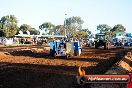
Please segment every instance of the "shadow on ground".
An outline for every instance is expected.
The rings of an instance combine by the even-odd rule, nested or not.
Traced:
[[[42,65],[26,64],[9,63],[0,63],[0,88],[75,88],[73,84],[76,80],[76,67],[59,66],[50,66]]]

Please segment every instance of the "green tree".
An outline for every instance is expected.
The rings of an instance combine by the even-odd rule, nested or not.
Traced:
[[[2,24],[0,22],[0,37],[4,36],[4,34],[2,30]]]
[[[2,28],[2,23],[0,23],[0,31]]]
[[[57,25],[55,28],[55,34],[64,35],[65,29],[64,30],[64,25]]]
[[[55,26],[55,25],[50,22],[46,22],[42,24],[38,27],[42,30],[45,30],[46,33],[48,29],[49,30],[51,34],[51,30],[52,32],[53,30]]]
[[[29,31],[32,27],[30,25],[26,24],[22,24],[19,29],[25,34],[25,32],[26,34],[28,30]]]
[[[99,33],[110,33],[110,31],[112,28],[106,24],[101,24],[97,26],[97,30],[101,32]]]
[[[126,30],[126,29],[122,24],[118,24],[114,26],[113,29],[110,30],[113,32],[125,32]]]
[[[90,38],[92,36],[92,32],[87,28],[86,29],[82,29],[82,31],[86,32],[88,37]]]
[[[64,25],[66,29],[67,35],[73,35],[71,36],[75,37],[76,32],[81,30],[82,28],[82,24],[85,22],[81,19],[82,18],[78,16],[75,16],[68,18],[65,20],[65,24]]]
[[[122,33],[126,31],[126,29],[122,24],[118,24],[114,26],[111,30],[112,36],[114,37],[116,33],[120,33],[118,32]]]
[[[3,33],[4,33],[5,37],[7,37],[15,35],[17,32],[18,28],[17,24],[18,22],[17,18],[13,15],[6,15],[8,16],[3,16],[0,21],[0,28]]]
[[[35,35],[39,34],[39,31],[34,28],[31,28],[29,31],[32,36],[34,34]]]
[[[82,38],[80,39],[84,38],[87,38],[88,36],[88,34],[86,32],[82,31],[77,31],[75,37],[79,39]]]

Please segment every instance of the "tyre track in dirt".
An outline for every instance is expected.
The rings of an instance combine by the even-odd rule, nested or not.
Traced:
[[[48,54],[40,53],[35,53],[23,51],[21,52],[22,51],[7,52],[3,54],[3,59],[1,55],[0,60],[0,88],[80,88],[80,86],[76,86],[76,76],[78,72],[78,67],[81,66],[85,70],[87,74],[100,74],[104,73],[114,64],[119,60],[117,53],[118,52],[123,50],[123,52],[127,52],[127,50],[113,48],[109,50],[104,50],[100,49],[96,50],[97,49],[89,48],[85,47],[82,52],[81,56],[77,57],[78,56],[72,57],[66,60],[62,58],[53,59],[52,57],[48,56]],[[50,62],[47,64],[48,60]],[[88,87],[89,86],[85,87],[88,88]]]

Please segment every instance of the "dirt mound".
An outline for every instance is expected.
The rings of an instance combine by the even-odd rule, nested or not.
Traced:
[[[6,56],[6,54],[2,52],[0,52],[0,56]]]
[[[118,66],[119,66],[130,72],[132,72],[132,50],[131,50],[128,52],[127,53],[123,58],[118,64]]]
[[[5,52],[0,52],[0,58],[9,56],[10,54],[11,53]]]
[[[132,58],[132,50],[127,50],[129,51],[123,52],[118,53],[118,58],[122,58],[120,60],[111,67],[111,69],[110,69],[105,73],[108,74],[127,74],[132,71],[132,62],[131,64]]]
[[[128,50],[130,51],[122,51],[118,52],[117,57],[117,58],[121,59],[111,67],[105,74],[125,74],[123,75],[128,74],[130,74],[128,73],[132,71],[131,61],[132,59],[132,50]],[[103,84],[101,84],[95,83],[97,84],[92,84],[91,83],[90,88],[126,88],[127,86],[127,85],[122,83],[114,84],[115,83],[107,84],[109,83],[105,84],[107,83]]]

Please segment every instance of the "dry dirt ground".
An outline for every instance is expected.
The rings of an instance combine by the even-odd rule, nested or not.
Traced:
[[[76,56],[68,58],[68,59],[60,57],[55,59],[49,55],[49,51],[46,49],[41,47],[37,47],[37,48],[31,46],[25,47],[14,47],[12,46],[8,47],[4,46],[0,46],[0,88],[99,88],[97,87],[90,87],[91,84],[90,84],[86,86],[80,86],[76,84],[76,76],[78,73],[78,67],[81,66],[86,72],[86,74],[104,74],[116,63],[120,61],[128,51],[128,49],[118,48],[113,47],[109,50],[97,49],[86,47],[83,48],[81,56]],[[129,73],[123,67],[123,74]],[[119,86],[118,86],[115,88],[124,88]]]

